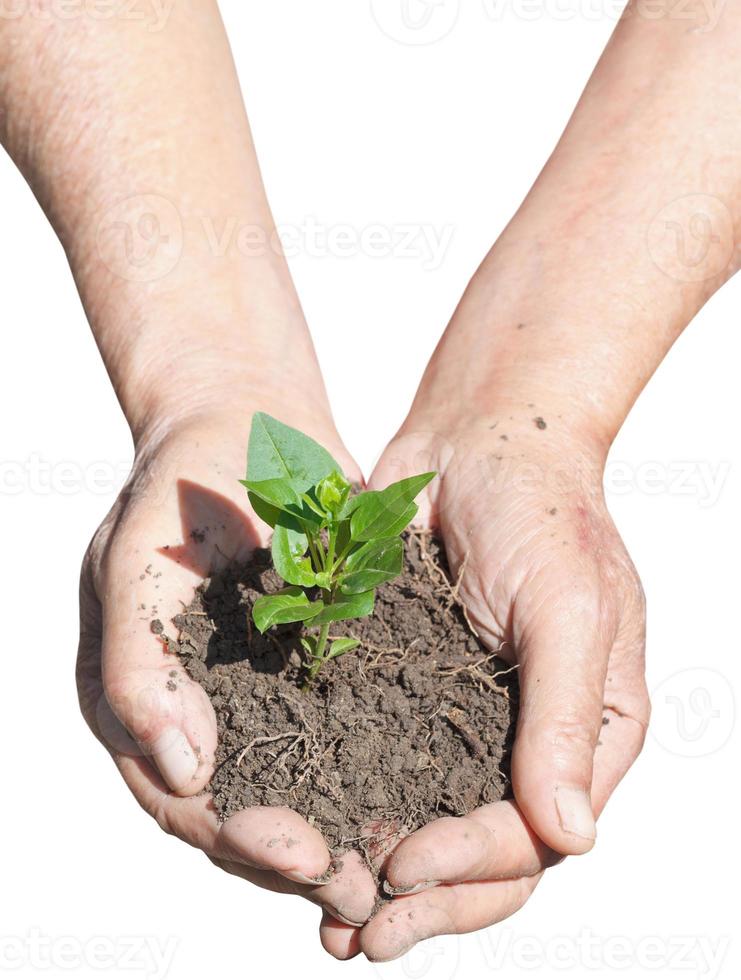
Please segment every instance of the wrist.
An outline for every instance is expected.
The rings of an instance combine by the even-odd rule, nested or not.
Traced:
[[[551,439],[560,431],[604,460],[633,403],[676,338],[697,310],[697,300],[681,288],[664,295],[652,281],[650,269],[613,269],[607,282],[603,270],[582,252],[582,239],[526,239],[515,229],[499,241],[473,278],[425,373],[411,414],[433,426],[463,427],[478,418],[512,417],[523,430],[544,420]]]
[[[85,306],[136,445],[164,431],[188,427],[202,422],[227,426],[259,409],[284,418],[286,409],[324,432],[334,428],[323,382],[308,328],[283,259],[266,257],[234,263],[226,259],[206,261],[202,256],[151,287],[115,279],[104,271],[86,277],[83,292]]]

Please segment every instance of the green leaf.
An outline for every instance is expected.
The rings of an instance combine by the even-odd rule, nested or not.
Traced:
[[[294,489],[290,482],[284,479],[273,479],[262,481],[241,481],[248,491],[273,507],[282,510],[289,506],[296,507],[301,507],[302,503],[300,496]]]
[[[373,610],[376,593],[372,590],[361,594],[345,597],[341,597],[334,602],[325,606],[318,615],[314,617],[308,625],[312,626],[320,626],[325,624],[342,620],[360,618],[370,615]]]
[[[290,527],[294,531],[300,531],[301,527],[297,518],[285,511],[269,503],[248,489],[247,495],[254,511],[261,520],[273,527],[280,523],[286,527]],[[246,487],[244,480],[238,481]]]
[[[334,471],[342,472],[340,467],[328,452],[311,438],[264,413],[254,413],[248,447],[247,483],[254,492],[259,493],[253,484],[263,484],[274,481],[289,485],[296,494],[301,494]]]
[[[332,642],[330,646],[329,652],[326,658],[327,660],[332,659],[352,650],[357,648],[360,644],[359,640],[352,638],[340,638]]]
[[[358,496],[358,503],[352,513],[351,520],[351,532],[354,540],[367,541],[382,537],[390,537],[400,533],[415,517],[418,510],[413,500],[436,475],[435,473],[426,473],[394,483],[382,491],[370,491]]]
[[[316,644],[316,638],[308,636],[310,637],[301,637],[300,642],[303,648],[312,660],[315,656]]]
[[[262,596],[254,603],[252,612],[253,620],[259,631],[264,634],[271,626],[282,624],[305,621],[315,616],[322,610],[323,603],[320,599],[312,603],[300,587],[292,586],[273,595]]]
[[[410,502],[415,499],[424,488],[437,476],[437,472],[432,471],[402,480],[390,485],[382,492],[389,501],[396,499]]]
[[[351,533],[353,540],[366,542],[378,538],[385,538],[399,534],[406,528],[416,515],[418,511],[417,505],[413,503],[409,504],[401,513],[386,507],[379,491],[377,497],[363,502],[353,514],[351,520]]]
[[[308,549],[308,539],[306,535],[278,524],[273,534],[271,550],[274,566],[284,580],[292,585],[310,587],[316,585],[317,577],[312,567],[310,558],[304,557]]]
[[[372,491],[363,491],[347,499],[345,503],[337,516],[341,521],[349,518],[357,507],[362,502],[364,498],[371,495]]]
[[[251,505],[257,516],[274,529],[281,512],[280,509],[265,501],[253,492],[248,490],[248,497]],[[246,481],[239,481],[242,485],[247,486]]]
[[[397,577],[401,572],[403,565],[403,543],[398,536],[369,542],[348,557],[345,567],[346,571],[340,578],[340,589],[343,594],[350,595],[364,592]]]
[[[340,555],[344,553],[351,540],[350,533],[350,520],[344,520],[337,524],[336,541],[336,554]]]
[[[238,481],[244,486],[248,488],[248,497],[255,513],[270,526],[274,528],[279,524],[295,531],[301,531],[303,524],[307,524],[313,528],[319,529],[323,519],[314,510],[309,508],[305,500],[295,495],[295,503],[288,503],[281,505],[277,502],[280,498],[274,493],[272,503],[260,496],[254,491],[246,481]],[[268,481],[267,484],[253,484],[259,491],[274,490],[276,481]]]

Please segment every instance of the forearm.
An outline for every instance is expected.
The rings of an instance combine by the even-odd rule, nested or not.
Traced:
[[[462,373],[467,378],[470,411],[482,414],[508,403],[530,423],[528,404],[537,404],[537,416],[584,433],[605,452],[638,394],[676,338],[706,300],[737,268],[733,225],[741,215],[741,135],[737,115],[741,85],[736,53],[741,45],[741,9],[726,4],[717,28],[707,33],[691,32],[692,22],[667,16],[651,21],[629,11],[610,42],[559,145],[522,206],[474,278],[428,370],[414,414],[436,425],[432,395],[449,387],[451,400]]]
[[[40,21],[30,16],[1,22],[0,38],[5,60],[0,73],[0,127],[4,144],[29,181],[64,245],[97,341],[136,438],[156,420],[217,408],[232,413],[275,379],[283,389],[297,388],[307,371],[318,373],[311,343],[277,238],[263,187],[231,57],[216,5],[212,0],[177,0],[163,30],[150,33],[141,23],[120,18],[100,22],[89,17]],[[246,240],[238,238],[239,229],[251,229]]]

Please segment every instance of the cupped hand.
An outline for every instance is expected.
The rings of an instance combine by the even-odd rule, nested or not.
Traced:
[[[373,960],[394,959],[420,940],[439,934],[468,932],[499,922],[524,904],[546,869],[568,855],[584,854],[595,845],[595,820],[642,747],[650,710],[644,678],[644,601],[639,579],[607,511],[601,490],[602,460],[589,444],[577,442],[559,417],[542,418],[533,404],[474,419],[449,431],[426,431],[409,421],[381,458],[370,484],[379,487],[414,473],[435,469],[441,477],[430,486],[425,520],[441,533],[468,617],[485,646],[519,667],[520,705],[512,763],[514,799],[486,806],[464,816],[439,819],[402,840],[384,866],[386,887],[395,897],[360,931],[325,916],[321,931],[324,948],[342,959],[362,949]]]
[[[268,530],[255,519],[238,479],[243,476],[246,454],[246,427],[229,420],[203,419],[156,432],[140,448],[130,480],[90,545],[83,565],[81,585],[81,631],[77,673],[80,704],[89,726],[110,753],[138,802],[164,829],[205,852],[221,868],[272,890],[302,895],[331,912],[334,921],[359,924],[367,921],[376,897],[376,884],[359,854],[346,854],[336,874],[330,868],[330,855],[321,834],[297,814],[285,808],[256,807],[242,811],[220,824],[210,796],[203,792],[212,774],[217,741],[216,718],[204,690],[188,678],[176,657],[168,654],[150,624],[159,619],[168,634],[176,635],[171,619],[187,605],[202,578],[231,559],[246,560],[255,547],[266,542]],[[354,479],[359,472],[334,433],[306,418],[292,422],[326,445]],[[281,416],[292,423],[291,412],[284,409]]]

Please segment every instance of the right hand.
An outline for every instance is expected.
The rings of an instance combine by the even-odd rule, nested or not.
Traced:
[[[77,673],[80,703],[86,722],[111,755],[136,799],[164,830],[201,849],[221,868],[270,890],[303,895],[346,924],[361,925],[369,918],[376,898],[376,885],[359,852],[345,854],[339,871],[324,881],[331,857],[321,834],[298,814],[286,808],[255,807],[241,811],[220,824],[210,796],[203,792],[212,774],[217,741],[216,718],[204,689],[189,679],[176,656],[168,655],[150,628],[151,619],[160,618],[169,636],[178,634],[171,620],[191,599],[200,580],[231,558],[243,561],[267,539],[267,529],[254,517],[238,478],[243,475],[246,432],[232,420],[208,418],[172,426],[140,445],[130,479],[92,541],[83,563],[81,586],[81,629]],[[342,446],[334,428],[283,410],[281,418],[308,431],[333,453],[351,479],[360,479],[359,470]]]

